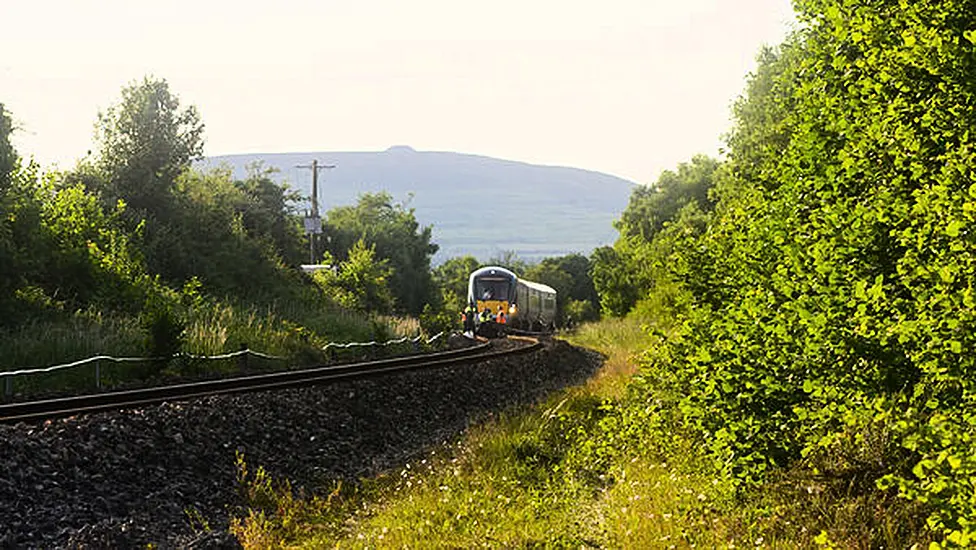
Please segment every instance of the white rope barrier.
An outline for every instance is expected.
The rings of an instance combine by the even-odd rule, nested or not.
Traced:
[[[8,377],[12,376],[45,373],[57,371],[75,367],[98,361],[109,361],[118,363],[129,362],[138,362],[158,360],[163,360],[163,357],[146,358],[136,357],[126,357],[120,358],[109,356],[100,355],[66,364],[50,366],[42,368],[7,371],[0,372],[0,376],[4,376]]]
[[[369,341],[371,342],[353,342],[340,344],[336,343],[329,343],[322,348],[323,351],[332,348],[336,348],[345,349],[354,347],[381,346],[387,346],[406,342],[417,343],[423,340],[423,336],[419,335],[414,338],[405,337],[395,340],[390,340],[383,342]],[[441,332],[425,340],[425,343],[428,344],[443,336],[444,332]]]
[[[198,360],[217,360],[234,358],[244,355],[253,355],[261,358],[273,360],[284,360],[288,358],[263,353],[247,349],[212,356],[178,353],[170,357],[116,357],[104,355],[95,356],[69,363],[39,368],[10,371],[0,371],[0,378],[10,378],[16,376],[48,373],[81,366],[95,362],[106,361],[117,363],[157,361],[182,357]],[[417,343],[423,340],[423,336],[419,335],[415,338],[405,337],[384,342],[353,342],[342,344],[330,343],[323,347],[323,351],[332,348],[346,348],[372,346],[386,346],[406,342]],[[443,336],[443,331],[425,340],[425,344],[429,344]]]

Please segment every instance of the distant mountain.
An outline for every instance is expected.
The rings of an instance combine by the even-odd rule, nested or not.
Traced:
[[[321,164],[336,164],[336,169],[320,171],[319,204],[322,215],[333,206],[354,204],[361,193],[387,191],[398,201],[409,201],[421,225],[433,225],[434,240],[441,248],[433,261],[439,263],[451,257],[470,254],[483,261],[500,252],[510,250],[529,261],[576,252],[588,254],[596,247],[612,243],[617,235],[611,224],[626,207],[634,183],[611,175],[574,168],[536,165],[475,155],[446,152],[418,152],[407,146],[396,146],[381,152],[329,152],[232,155],[209,157],[202,162],[203,167],[229,165],[238,179],[246,174],[246,166],[259,161],[280,171],[276,177],[307,196],[311,194],[311,170],[295,168],[317,158]]]

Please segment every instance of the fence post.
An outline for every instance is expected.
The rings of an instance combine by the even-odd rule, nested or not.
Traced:
[[[102,387],[100,373],[101,360],[95,360],[95,376],[96,388],[100,390]]]
[[[242,342],[240,345],[240,352],[245,352],[238,356],[238,367],[240,371],[246,371],[248,364],[248,348],[247,344]]]
[[[9,401],[12,397],[13,392],[12,383],[12,376],[6,375],[4,378],[4,383],[5,391],[4,389],[5,400]]]

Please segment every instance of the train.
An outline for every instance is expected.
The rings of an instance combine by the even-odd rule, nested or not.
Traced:
[[[557,310],[556,291],[549,286],[520,278],[510,270],[497,266],[487,266],[478,269],[470,274],[468,288],[468,304],[475,307],[479,313],[487,309],[496,317],[499,311],[507,313],[505,326],[528,331],[554,331]]]

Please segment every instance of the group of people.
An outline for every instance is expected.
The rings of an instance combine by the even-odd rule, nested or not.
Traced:
[[[486,323],[493,322],[499,324],[505,324],[507,320],[507,316],[503,306],[499,306],[497,314],[493,314],[487,306],[480,313],[473,304],[468,304],[462,313],[462,317],[464,332],[473,336],[475,329],[476,320],[481,323]]]

